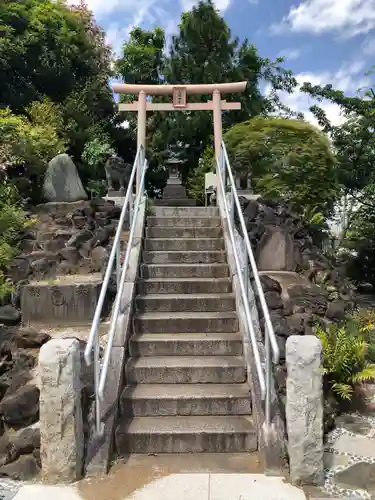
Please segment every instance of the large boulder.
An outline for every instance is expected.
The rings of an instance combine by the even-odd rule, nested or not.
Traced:
[[[60,154],[53,158],[49,163],[45,176],[43,191],[44,198],[50,202],[73,202],[87,199],[87,195],[84,189],[76,167],[71,158],[66,154]]]
[[[26,385],[13,394],[4,397],[0,404],[0,414],[2,415],[3,419],[8,426],[17,429],[33,424],[38,420],[39,414],[39,389],[33,385]]]

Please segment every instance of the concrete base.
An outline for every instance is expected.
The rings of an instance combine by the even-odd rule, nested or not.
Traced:
[[[60,324],[65,326],[73,324],[86,324],[91,321],[94,315],[102,283],[102,278],[100,273],[85,276],[77,275],[62,276],[52,280],[38,281],[32,282],[24,286],[21,299],[22,318],[25,325],[41,322],[45,325],[48,324]],[[107,314],[110,311],[104,307],[103,314]]]
[[[270,478],[260,474],[236,473],[210,473],[209,469],[203,472],[194,472],[169,474],[163,477],[153,478],[155,472],[151,475],[148,483],[135,489],[133,485],[139,483],[138,476],[138,469],[130,468],[132,476],[121,481],[119,474],[115,475],[111,481],[95,481],[74,487],[35,485],[26,485],[21,487],[14,500],[71,500],[81,500],[88,498],[95,500],[102,498],[115,498],[119,500],[246,500],[307,500],[303,491],[284,482],[283,478],[279,477]],[[115,491],[117,496],[112,496]]]
[[[180,500],[230,500],[234,499],[247,500],[305,500],[306,498],[302,490],[296,488],[283,482],[283,478],[268,478],[260,474],[177,474],[157,479],[127,498],[130,500],[173,500],[177,498]]]
[[[115,206],[123,207],[125,199],[125,196],[120,193],[114,192],[113,192],[104,197],[105,200],[113,201],[115,204]]]

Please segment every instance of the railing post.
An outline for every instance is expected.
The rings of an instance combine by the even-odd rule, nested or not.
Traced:
[[[235,208],[234,203],[234,194],[233,189],[234,189],[231,185],[230,187],[230,222],[233,228],[234,228],[235,215],[234,212]]]
[[[265,413],[265,421],[267,429],[269,430],[271,423],[271,389],[272,375],[271,354],[271,350],[269,334],[268,328],[266,324],[265,325],[265,360],[266,378],[265,376],[266,384]]]
[[[119,287],[121,272],[121,239],[117,242],[116,249],[116,276],[117,290]]]
[[[246,299],[249,304],[249,268],[248,263],[249,265],[247,250],[244,244],[244,269],[243,275],[244,273],[244,283],[246,295]]]
[[[100,353],[99,336],[99,332],[97,332],[96,337],[94,349],[94,375],[95,397],[95,411],[96,431],[98,435],[102,434],[103,427],[101,424],[101,418],[100,403],[99,394],[100,372]]]
[[[129,203],[129,212],[128,210],[129,216],[129,228],[131,228],[134,214],[134,200],[133,187],[132,187],[130,192]]]
[[[221,173],[223,181],[223,185],[225,189],[226,187],[226,169],[224,153],[222,145],[220,149],[219,162],[219,166]]]

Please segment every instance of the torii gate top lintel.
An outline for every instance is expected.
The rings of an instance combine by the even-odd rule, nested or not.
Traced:
[[[242,82],[212,84],[188,84],[184,85],[180,84],[176,85],[153,85],[131,84],[114,84],[113,87],[114,92],[121,94],[132,94],[139,95],[139,93],[143,91],[147,95],[173,95],[175,88],[185,88],[187,95],[200,94],[213,94],[216,89],[221,94],[245,92],[247,81]]]

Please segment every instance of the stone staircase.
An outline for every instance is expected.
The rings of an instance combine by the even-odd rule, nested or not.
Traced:
[[[248,452],[257,450],[257,436],[251,413],[251,404],[242,344],[225,250],[219,213],[217,207],[154,207],[154,215],[147,218],[147,226],[140,277],[137,284],[136,309],[133,322],[133,334],[130,340],[130,357],[126,366],[126,384],[120,400],[120,420],[115,434],[118,454],[143,453]]]

